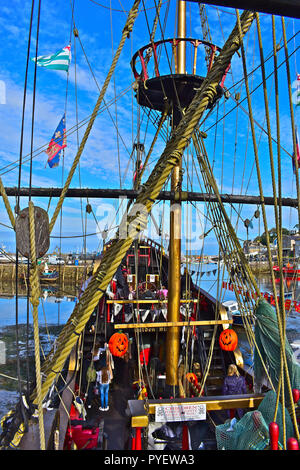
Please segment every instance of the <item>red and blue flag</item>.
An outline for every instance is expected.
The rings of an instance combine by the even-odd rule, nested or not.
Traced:
[[[50,168],[58,167],[61,153],[61,150],[67,146],[66,139],[65,116],[64,114],[51,140],[46,151],[48,158],[47,162],[48,162]]]

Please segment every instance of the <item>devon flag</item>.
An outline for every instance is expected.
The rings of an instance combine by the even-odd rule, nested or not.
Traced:
[[[30,60],[36,61],[37,65],[43,67],[50,69],[57,70],[61,70],[68,71],[71,59],[71,47],[72,46],[68,45],[54,54],[47,56],[41,56],[37,57],[37,61],[34,57]]]
[[[47,162],[50,168],[58,167],[60,158],[61,150],[67,146],[66,141],[65,115],[64,114],[51,140],[46,151],[48,158]]]

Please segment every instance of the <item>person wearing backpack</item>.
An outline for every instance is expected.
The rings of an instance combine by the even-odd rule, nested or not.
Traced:
[[[97,373],[96,371],[100,369],[99,365],[102,363],[99,361],[102,351],[106,351],[106,349],[100,347],[100,343],[96,343],[91,351],[89,355],[89,365],[86,373],[86,377],[87,387],[85,396],[86,400],[85,405],[90,409],[92,405],[92,401],[94,397],[94,390],[96,386]],[[105,366],[106,358],[104,364]]]

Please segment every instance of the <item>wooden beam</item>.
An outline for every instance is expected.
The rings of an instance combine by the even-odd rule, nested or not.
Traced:
[[[201,0],[201,3],[217,6],[216,5],[223,7],[236,8],[244,10],[252,10],[265,13],[296,18],[300,18],[300,7],[299,0],[234,0]],[[191,2],[200,3],[199,0],[184,0]]]
[[[169,321],[163,322],[139,323],[135,323],[115,324],[114,327],[116,329],[125,329],[146,328],[156,328],[167,327],[196,326],[215,325],[228,324],[228,323],[232,324],[234,320],[208,320],[202,321],[190,321],[168,322]]]
[[[175,405],[179,406],[186,405],[195,405],[202,404],[206,406],[206,412],[240,408],[248,408],[257,409],[264,398],[264,395],[256,394],[245,394],[245,395],[202,397],[173,399],[147,400],[147,410],[146,408],[144,400],[128,400],[128,410],[131,416],[131,427],[146,427],[149,421],[148,416],[151,415],[155,415],[156,407]]]
[[[85,197],[97,199],[98,198],[109,199],[126,198],[131,200],[136,198],[139,193],[135,190],[126,189],[84,188],[69,188],[66,194],[66,198],[85,198]],[[238,204],[258,205],[262,202],[259,196],[247,195],[236,195],[222,194],[221,199],[223,203]],[[195,192],[181,191],[181,201],[186,202],[217,202],[216,196],[212,194]],[[60,197],[63,188],[31,188],[31,197]],[[29,197],[29,188],[22,187],[19,192],[17,187],[6,187],[5,189],[7,196],[12,196]],[[161,191],[156,200],[166,200],[175,201],[175,194],[171,191]],[[289,198],[282,198],[282,206],[293,207],[298,207],[297,199]],[[264,205],[274,205],[274,197],[264,196]]]
[[[74,396],[73,391],[75,388],[75,377],[76,379],[75,369],[78,370],[78,365],[75,359],[76,355],[76,351],[73,347],[70,357],[68,372],[65,382],[69,384],[62,393],[60,404],[58,409],[48,410],[43,408],[45,434],[46,448],[48,450],[54,450],[53,446],[54,435],[56,426],[58,425],[59,431],[57,442],[58,449],[55,450],[63,450],[63,447],[66,433],[69,422],[69,413]],[[23,436],[18,448],[21,450],[35,450],[40,448],[40,432],[38,420],[35,418],[31,418],[28,424],[28,430]]]
[[[147,402],[149,406],[149,414],[155,414],[155,409],[157,406],[172,405],[195,405],[200,403],[206,405],[206,411],[212,411],[223,410],[239,408],[257,408],[263,399],[265,395],[253,394],[246,394],[244,395],[221,396],[207,397],[202,397],[181,399],[156,400],[148,400]]]

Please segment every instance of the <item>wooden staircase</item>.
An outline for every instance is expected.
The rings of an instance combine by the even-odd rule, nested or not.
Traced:
[[[209,372],[209,374],[207,377],[204,391],[206,396],[222,395],[222,389],[223,383],[226,373],[226,371],[223,354],[220,348],[218,340],[219,334],[217,331]],[[201,328],[201,334],[202,338],[201,342],[202,348],[200,360],[202,371],[208,358],[211,344],[213,338],[214,326],[205,326]]]

